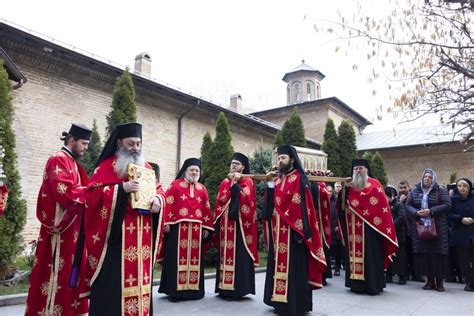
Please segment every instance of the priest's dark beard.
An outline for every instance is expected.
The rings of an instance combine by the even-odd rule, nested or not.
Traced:
[[[293,169],[293,166],[290,164],[286,165],[282,165],[284,166],[278,168],[278,172],[281,174],[286,174]]]
[[[361,174],[360,175],[353,172],[352,183],[354,188],[360,190],[364,189],[368,181],[368,177],[367,173]]]
[[[128,173],[128,165],[131,163],[141,166],[144,166],[144,161],[145,163],[144,156],[142,150],[135,151],[133,150],[130,151],[125,149],[124,147],[119,147],[116,153],[117,158],[115,164],[114,169],[116,173],[119,178],[124,178]]]

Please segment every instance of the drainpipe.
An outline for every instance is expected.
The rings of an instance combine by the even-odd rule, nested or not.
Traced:
[[[24,80],[23,79],[19,79],[21,80],[11,88],[14,90],[21,88],[24,83]]]
[[[178,129],[177,138],[178,136],[177,143],[177,155],[176,172],[179,172],[181,160],[181,146],[182,140],[181,142],[182,134],[182,119],[190,112],[200,105],[200,100],[197,100],[197,103],[179,116],[178,121]]]

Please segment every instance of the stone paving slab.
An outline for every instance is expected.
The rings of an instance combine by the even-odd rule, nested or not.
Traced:
[[[416,315],[447,315],[451,316],[462,315],[474,315],[474,293],[463,291],[463,284],[445,283],[446,292],[439,292],[422,290],[423,283],[409,281],[407,285],[389,284],[383,293],[377,296],[371,296],[352,293],[344,287],[344,271],[341,275],[328,280],[329,285],[323,289],[313,292],[313,312],[306,315]],[[257,295],[249,297],[239,301],[226,301],[219,298],[213,293],[215,280],[210,278],[205,282],[206,294],[204,299],[197,301],[189,301],[174,303],[168,301],[164,295],[157,293],[157,286],[153,290],[154,315],[190,316],[197,315],[273,315],[273,309],[267,306],[262,302],[265,273],[258,273],[256,277],[256,285]],[[25,306],[21,305],[0,307],[0,316],[6,316],[23,315]]]

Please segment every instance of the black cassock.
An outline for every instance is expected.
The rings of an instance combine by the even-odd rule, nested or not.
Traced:
[[[383,243],[384,237],[379,234],[375,230],[365,223],[364,224],[364,247],[365,251],[364,262],[364,276],[365,280],[356,280],[350,279],[350,270],[348,234],[346,225],[341,225],[345,242],[344,253],[345,263],[344,261],[345,271],[345,286],[349,288],[352,292],[359,293],[367,293],[370,295],[376,295],[383,291],[386,285],[386,282],[384,270],[384,252]],[[344,210],[342,210],[342,190],[340,191],[338,201],[339,219],[341,223],[346,223],[346,215]],[[347,189],[345,196],[345,201],[348,201],[349,191],[351,189]]]
[[[122,287],[121,278],[122,242],[122,226],[125,216],[128,195],[123,190],[122,184],[119,184],[115,213],[112,223],[109,237],[107,245],[107,250],[102,268],[91,287],[89,316],[115,315],[121,315],[122,298],[121,287]],[[156,229],[159,219],[159,214],[153,214],[153,249],[155,249],[156,233]],[[153,300],[150,300],[150,315],[153,315]]]
[[[275,258],[273,242],[271,230],[271,220],[274,207],[274,189],[267,189],[266,198],[264,209],[264,218],[268,223],[270,229],[268,233],[269,238],[268,242],[269,248],[264,293],[264,303],[275,308],[275,314],[284,315],[300,315],[312,311],[312,291],[308,282],[307,269],[307,259],[308,251],[304,242],[300,243],[303,237],[291,230],[290,235],[290,247],[288,283],[287,303],[277,302],[271,301],[273,291],[275,267]]]
[[[240,227],[238,223],[240,206],[240,187],[237,183],[231,186],[231,196],[228,214],[229,218],[237,221],[237,228],[236,241],[235,264],[235,271],[234,290],[223,290],[218,288],[220,276],[219,262],[220,254],[219,242],[217,248],[217,256],[218,260],[216,272],[216,280],[215,293],[219,293],[220,296],[227,298],[237,299],[249,294],[255,294],[255,270],[253,261],[246,249],[244,244]],[[219,223],[222,217],[216,223],[214,227],[216,233],[219,233],[220,229]]]
[[[179,224],[175,224],[170,226],[170,232],[164,234],[164,244],[165,250],[164,259],[162,265],[162,269],[160,285],[158,292],[166,294],[176,300],[189,300],[202,299],[204,296],[204,260],[203,256],[204,254],[203,247],[201,247],[199,290],[177,290],[177,259]],[[203,239],[201,243],[205,243]]]

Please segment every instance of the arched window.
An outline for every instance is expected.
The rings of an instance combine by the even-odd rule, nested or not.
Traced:
[[[301,98],[301,87],[300,83],[295,83],[295,102],[300,102]]]
[[[317,89],[316,93],[316,97],[319,99],[321,97],[320,92],[320,88],[319,83],[316,88]]]
[[[312,87],[311,83],[308,82],[306,85],[307,95],[307,101],[310,101],[311,99],[311,92],[312,88],[311,85]]]

